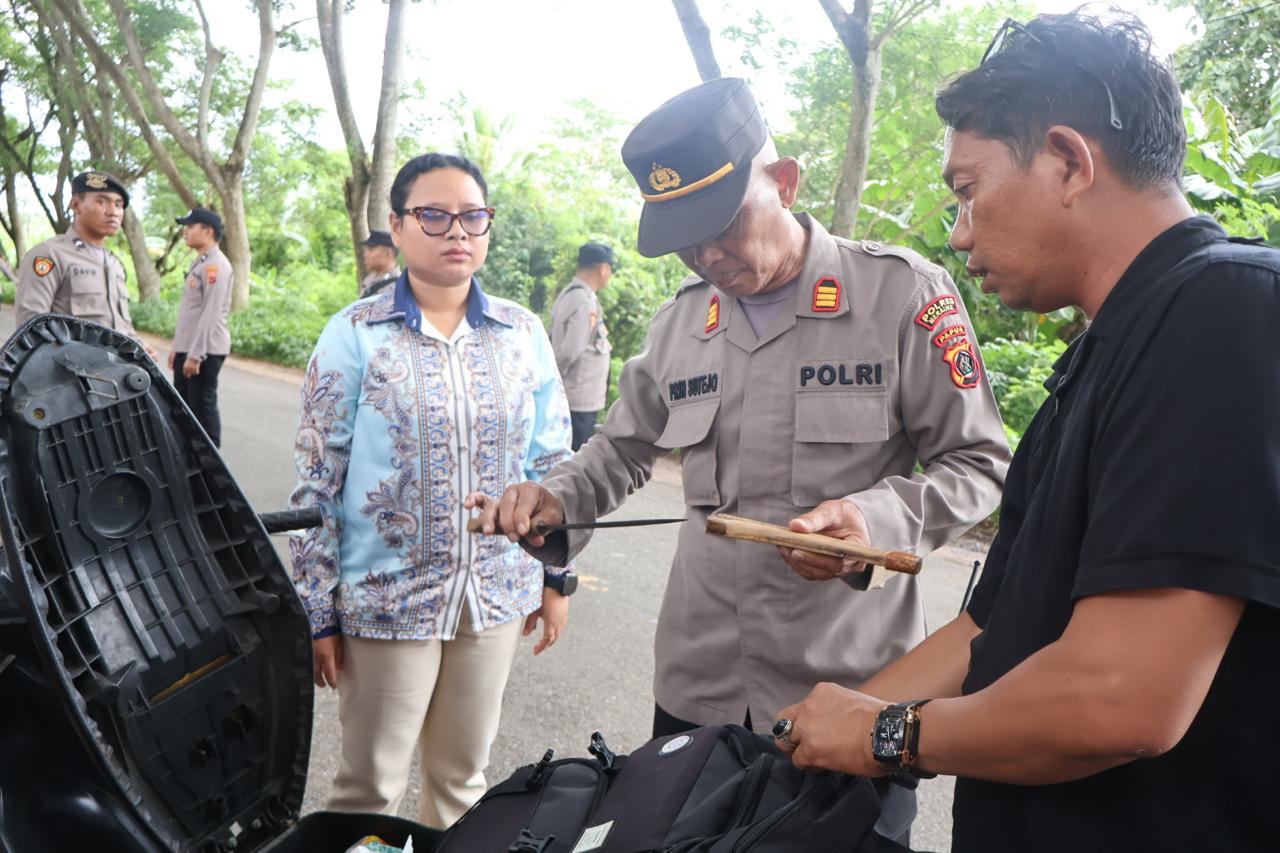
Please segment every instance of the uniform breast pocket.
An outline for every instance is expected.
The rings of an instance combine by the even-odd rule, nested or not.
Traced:
[[[96,316],[105,314],[107,306],[105,287],[104,282],[96,276],[88,275],[72,275],[70,282],[70,294],[71,310],[73,314]]]
[[[889,439],[889,396],[884,390],[853,393],[822,391],[797,395],[795,401],[795,436],[792,477],[792,500],[797,506],[810,507],[827,500],[841,497],[871,485],[878,473],[867,464],[878,454],[878,446]]]
[[[717,483],[716,453],[717,443],[713,427],[720,405],[719,398],[702,402],[678,406],[670,411],[665,429],[654,444],[660,448],[680,451],[683,490],[686,504],[690,506],[719,506],[721,501]]]

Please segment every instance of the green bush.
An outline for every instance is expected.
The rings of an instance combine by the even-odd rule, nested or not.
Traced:
[[[1066,344],[1059,340],[1040,340],[1030,343],[1002,338],[986,343],[981,350],[989,379],[1011,443],[1015,446],[1047,395],[1043,383],[1051,373],[1053,364],[1065,350]]]

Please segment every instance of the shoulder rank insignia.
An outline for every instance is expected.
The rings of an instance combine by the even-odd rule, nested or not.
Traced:
[[[205,272],[205,282],[209,285],[213,285],[217,283],[218,266],[215,264],[206,265]]]
[[[822,313],[837,312],[840,307],[841,285],[838,280],[832,277],[823,277],[815,284],[812,299],[812,311]]]
[[[717,329],[720,323],[720,301],[718,295],[713,295],[709,303],[704,332],[709,333]]]
[[[678,188],[682,182],[681,176],[673,169],[653,163],[649,179],[650,186],[657,192],[662,192]]]
[[[914,320],[917,324],[931,331],[935,329],[940,321],[946,316],[959,313],[958,300],[954,295],[944,294],[929,302]]]
[[[52,259],[47,257],[36,257],[33,261],[33,269],[37,277],[43,277],[49,274],[54,269],[54,263]]]
[[[973,345],[969,337],[968,329],[963,325],[956,324],[945,327],[933,338],[933,344],[943,350],[942,359],[949,365],[951,380],[958,387],[964,389],[977,387],[980,376],[979,362]]]

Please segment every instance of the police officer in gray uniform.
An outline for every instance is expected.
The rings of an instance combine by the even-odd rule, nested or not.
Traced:
[[[371,230],[368,238],[362,242],[364,261],[368,271],[361,284],[360,298],[366,298],[377,294],[387,287],[395,283],[401,272],[397,262],[397,249],[388,230]]]
[[[201,424],[215,446],[220,448],[221,424],[217,401],[218,379],[221,367],[231,348],[231,340],[227,320],[231,304],[233,276],[232,266],[219,245],[223,230],[223,221],[217,213],[205,208],[194,208],[185,216],[174,220],[184,226],[184,241],[199,254],[186,273],[169,360],[175,388]]]
[[[608,245],[591,242],[579,247],[576,276],[558,295],[552,309],[550,335],[556,360],[569,402],[572,425],[572,449],[576,452],[592,434],[599,412],[605,405],[609,380],[611,346],[602,310],[596,295],[612,279],[613,253]]]
[[[485,527],[524,537],[527,549],[551,565],[563,565],[587,544],[590,530],[530,536],[531,522],[589,522],[611,511],[649,477],[658,454],[679,449],[687,513],[665,594],[655,640],[655,736],[700,724],[752,722],[766,729],[781,708],[801,699],[821,680],[856,686],[925,637],[919,580],[902,574],[890,577],[812,555],[706,534],[707,515],[720,511],[890,549],[931,552],[988,515],[997,506],[1010,454],[964,305],[946,272],[909,250],[831,237],[812,216],[791,213],[799,180],[799,163],[776,154],[754,99],[742,80],[721,78],[680,94],[646,117],[627,138],[621,152],[645,199],[637,246],[645,257],[676,252],[695,275],[655,314],[645,351],[628,362],[619,379],[620,397],[589,443],[540,482],[511,487],[499,501],[483,501]],[[912,793],[888,785],[878,832],[904,841],[915,811]]]
[[[136,337],[130,314],[125,269],[117,257],[105,247],[105,240],[119,232],[130,196],[121,181],[106,172],[91,170],[76,175],[71,181],[73,222],[71,230],[36,245],[27,252],[20,264],[16,295],[16,320],[19,325],[39,314],[53,312],[73,315]],[[144,344],[148,352],[154,355],[154,351]]]

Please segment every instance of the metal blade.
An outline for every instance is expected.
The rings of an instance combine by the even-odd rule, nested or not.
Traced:
[[[604,528],[619,528],[682,523],[688,519],[681,517],[679,518],[667,518],[601,521],[586,523],[565,523],[552,525],[540,524],[535,525],[539,531],[553,532],[563,530],[591,529]]]

